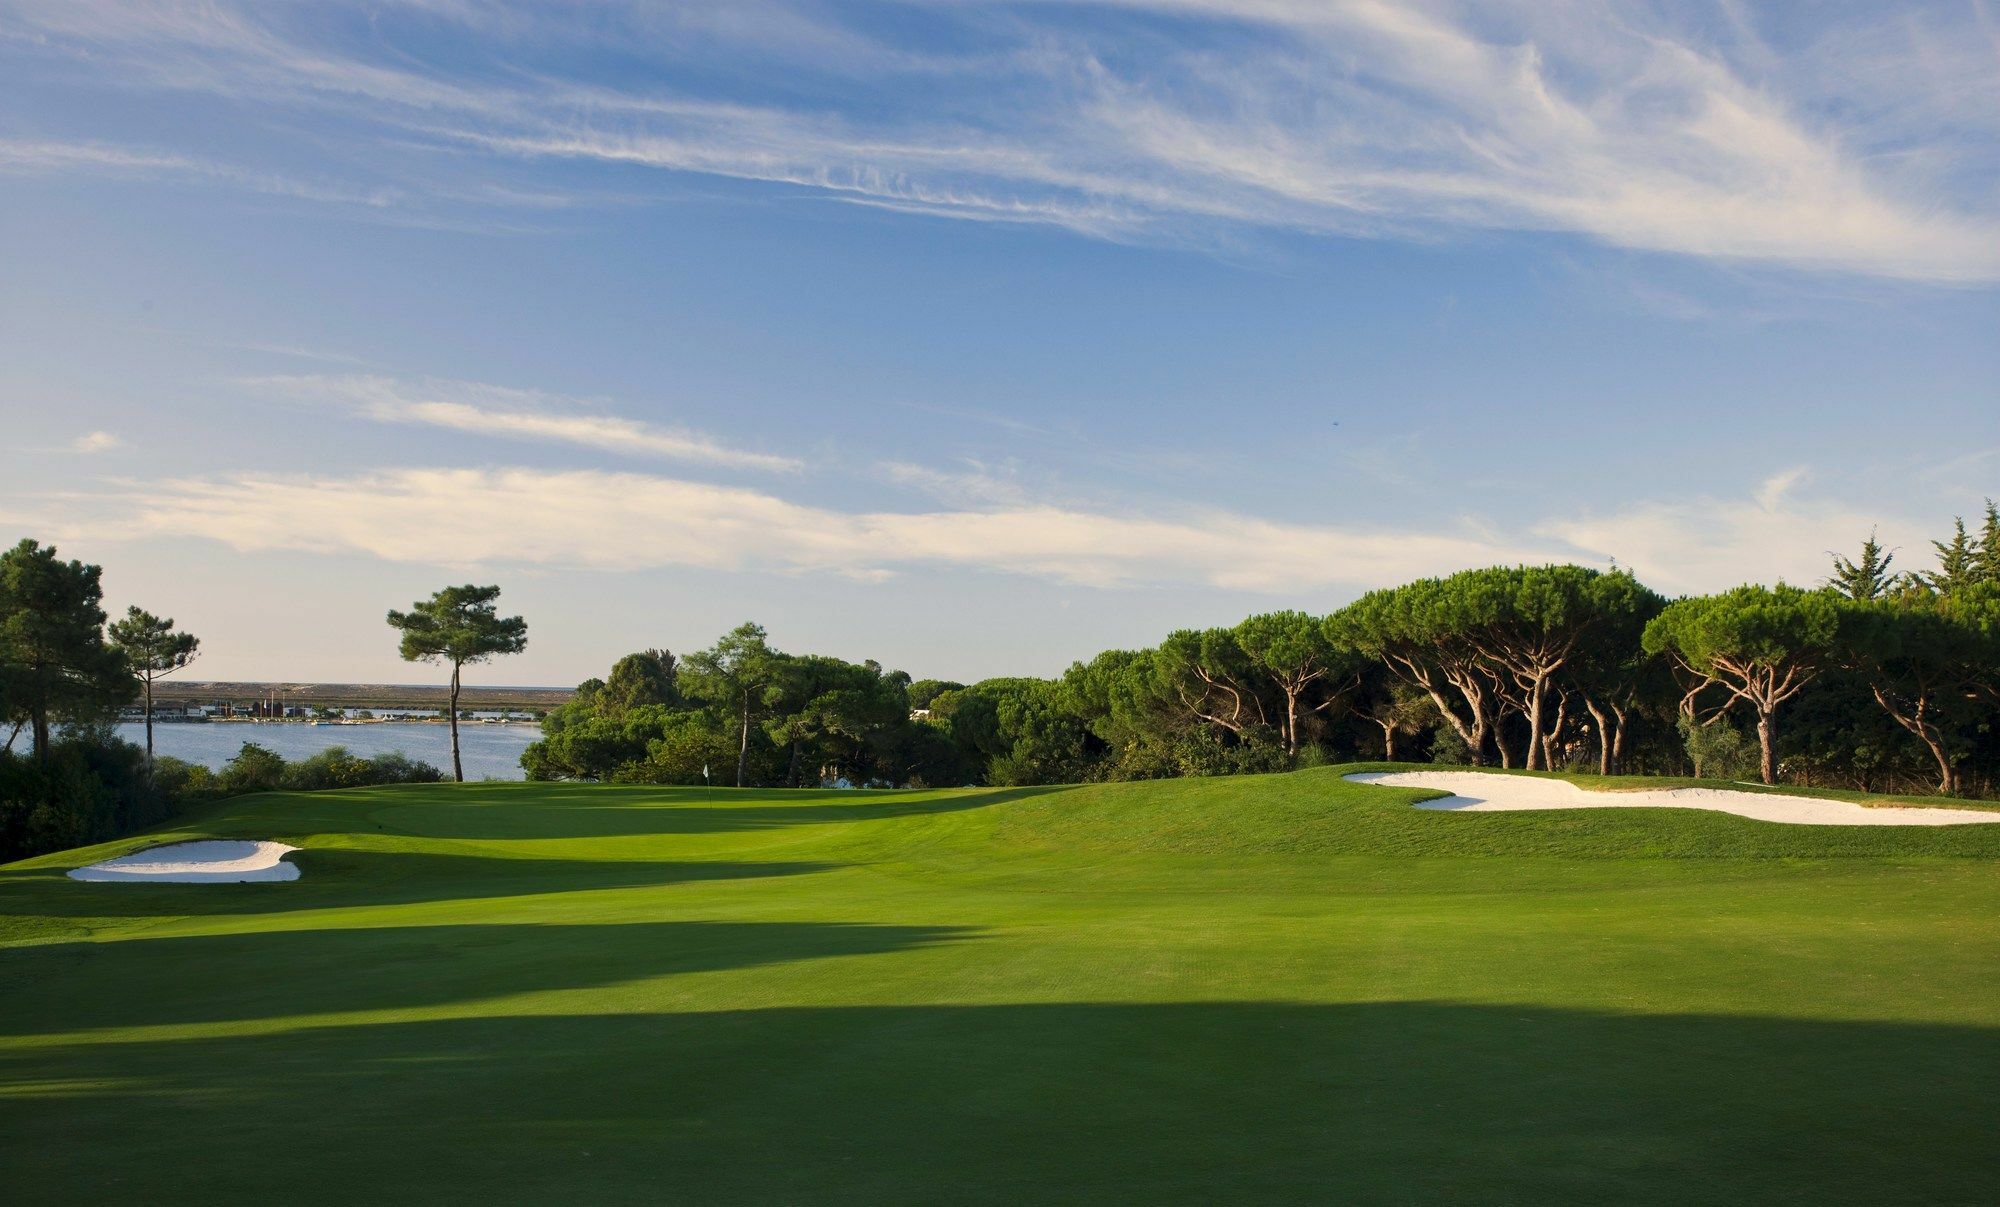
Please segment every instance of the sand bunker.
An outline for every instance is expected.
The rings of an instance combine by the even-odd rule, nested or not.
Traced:
[[[1388,786],[1444,790],[1454,795],[1418,803],[1416,809],[1456,811],[1496,811],[1620,807],[1672,807],[1721,811],[1761,821],[1810,825],[1938,825],[2000,823],[2000,812],[1924,807],[1868,807],[1845,801],[1705,788],[1600,792],[1583,790],[1572,783],[1557,779],[1472,772],[1420,772],[1357,773],[1343,777],[1350,781]]]
[[[160,883],[210,883],[288,881],[299,879],[299,867],[282,858],[297,848],[274,842],[209,840],[164,845],[72,870],[67,875],[74,880],[98,882],[129,881]]]

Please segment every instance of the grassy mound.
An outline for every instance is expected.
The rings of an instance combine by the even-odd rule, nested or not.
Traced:
[[[1810,858],[1910,856],[2000,857],[2000,827],[1855,827],[1776,825],[1719,813],[1680,809],[1550,811],[1465,814],[1412,811],[1412,802],[1446,795],[1437,791],[1348,783],[1340,777],[1358,771],[1432,768],[1375,762],[1247,779],[1219,778],[1094,785],[1064,789],[1006,813],[1003,833],[1021,843],[1057,848],[1318,853],[1322,854],[1548,856],[1575,858]],[[1566,777],[1586,788],[1644,788],[1715,785],[1705,781],[1644,778]],[[1938,804],[1845,793],[1842,799]]]
[[[1267,777],[1038,789],[876,793],[694,791],[560,785],[441,785],[242,798],[155,835],[0,868],[0,1155],[13,1201],[263,1201],[278,1168],[286,1200],[478,1201],[709,1202],[1330,1201],[1934,1202],[1982,1199],[1999,1171],[1986,1130],[2000,1067],[1999,827],[1836,828],[1780,826],[1682,809],[1455,815],[1409,809],[1424,793],[1344,783],[1338,768]],[[288,884],[175,886],[65,882],[62,870],[153,842],[196,837],[277,839],[299,846],[303,879]]]

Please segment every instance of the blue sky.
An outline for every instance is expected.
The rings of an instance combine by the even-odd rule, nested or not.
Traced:
[[[140,603],[203,635],[208,677],[408,680],[380,614],[448,581],[497,581],[531,624],[531,649],[489,679],[568,684],[635,647],[694,648],[744,617],[764,621],[778,643],[954,677],[1057,672],[1071,659],[1275,607],[1327,610],[1366,588],[1490,561],[1615,559],[1670,593],[1822,575],[1827,555],[1877,527],[1905,562],[2000,483],[2000,13],[1991,5],[1584,5],[1169,0],[1110,3],[523,5],[456,0],[313,5],[0,0],[0,538],[34,535],[106,567],[110,604]]]

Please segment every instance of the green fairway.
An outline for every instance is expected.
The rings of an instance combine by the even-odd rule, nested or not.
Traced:
[[[1691,809],[1454,815],[1409,809],[1424,793],[1350,784],[1324,769],[1284,775],[1060,788],[836,793],[519,784],[437,785],[241,798],[163,833],[0,868],[0,1161],[9,1202],[1194,1202],[1988,1203],[2000,1181],[2000,827],[1785,827]],[[161,840],[194,836],[279,839],[301,847],[297,883],[181,886],[70,883],[61,870]]]

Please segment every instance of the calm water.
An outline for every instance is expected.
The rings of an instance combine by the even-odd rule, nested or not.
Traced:
[[[212,722],[155,724],[156,753],[219,769],[247,742],[256,742],[289,760],[302,759],[333,745],[343,746],[362,758],[396,750],[450,774],[449,728],[441,723],[393,723],[313,726],[298,722],[272,723]],[[460,723],[461,753],[466,779],[524,779],[519,762],[520,751],[543,735],[535,724],[484,725]],[[118,736],[142,746],[145,739],[143,723],[118,724]]]

